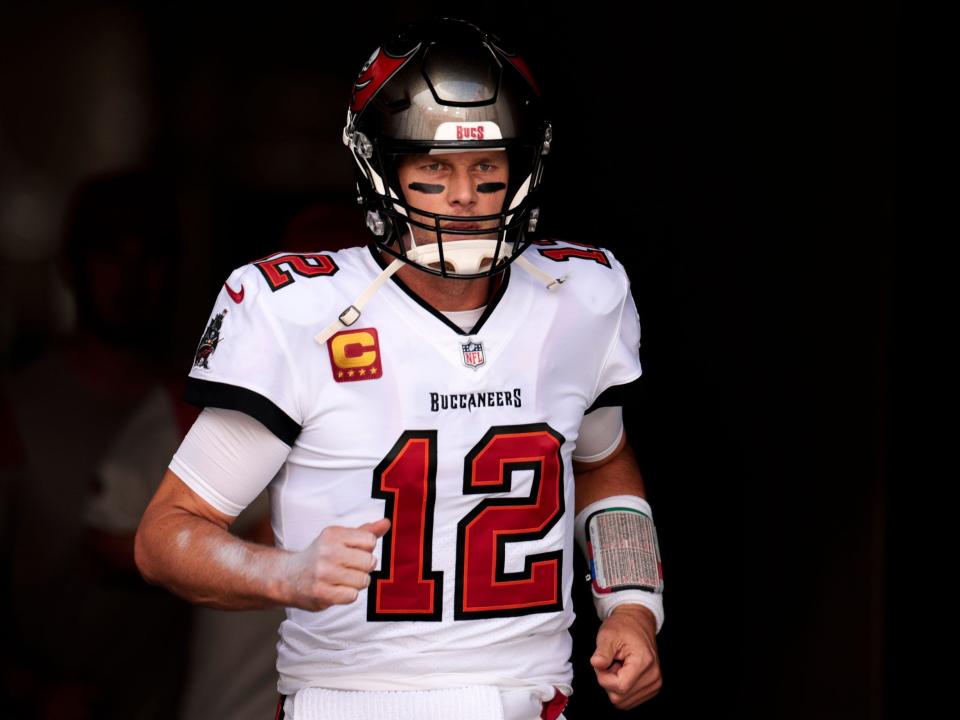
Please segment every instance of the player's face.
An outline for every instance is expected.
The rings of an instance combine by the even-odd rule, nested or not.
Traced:
[[[501,150],[412,155],[402,159],[398,165],[399,180],[408,204],[436,214],[468,217],[496,214],[501,211],[506,194],[509,167],[506,152]],[[466,229],[495,228],[498,220],[472,221],[466,219],[462,221],[442,221],[441,226]],[[417,245],[436,243],[436,232],[412,226]],[[444,242],[462,239],[495,238],[497,233],[493,232],[489,235],[473,235],[441,234]],[[412,219],[432,225],[432,219],[411,212]]]

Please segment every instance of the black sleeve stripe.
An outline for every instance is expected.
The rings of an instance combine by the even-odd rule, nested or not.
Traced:
[[[186,385],[183,396],[184,400],[199,407],[210,407],[234,410],[246,413],[260,422],[285,443],[292,446],[302,427],[271,401],[257,393],[245,388],[228,384],[187,377]]]
[[[641,378],[639,378],[625,384],[611,386],[602,392],[591,406],[586,410],[585,414],[588,414],[597,409],[602,407],[625,406],[632,402],[636,402],[641,386],[640,382]]]

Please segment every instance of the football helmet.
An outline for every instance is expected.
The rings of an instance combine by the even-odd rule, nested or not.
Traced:
[[[539,90],[525,61],[498,38],[463,20],[441,19],[414,25],[377,48],[362,68],[354,85],[343,137],[358,167],[358,201],[366,212],[367,225],[380,249],[429,273],[445,277],[478,278],[500,272],[528,246],[537,227],[544,156],[549,153],[553,127],[545,120]],[[464,216],[439,214],[416,207],[406,198],[398,177],[398,166],[403,156],[484,150],[505,150],[510,168],[505,197],[499,214],[470,216],[472,227],[464,227]],[[413,233],[413,225],[430,232]]]

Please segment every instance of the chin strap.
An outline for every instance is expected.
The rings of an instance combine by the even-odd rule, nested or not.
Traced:
[[[553,290],[566,281],[566,276],[561,276],[556,278],[538,268],[532,263],[521,255],[516,258],[514,262],[533,276],[543,282],[548,290]]]
[[[359,319],[365,306],[382,285],[405,264],[405,260],[396,257],[357,298],[354,302],[342,311],[336,320],[315,336],[315,340],[323,346],[335,333],[352,325]],[[555,278],[541,270],[521,255],[513,261],[544,284],[548,290],[556,289],[566,280],[566,276]],[[420,262],[435,256],[439,261],[439,252],[434,250],[430,256],[423,251],[434,246],[428,245],[415,248],[416,255],[409,250],[407,256]],[[456,245],[465,245],[469,243],[488,243],[492,241],[459,241]],[[481,251],[477,248],[470,248],[471,257]]]
[[[405,264],[404,260],[397,258],[386,268],[375,279],[357,298],[351,305],[344,309],[336,320],[315,336],[315,340],[322,345],[338,331],[354,324],[361,315],[363,309],[367,303],[386,281]]]

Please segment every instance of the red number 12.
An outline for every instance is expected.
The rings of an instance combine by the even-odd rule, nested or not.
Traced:
[[[463,494],[510,493],[513,471],[530,470],[534,475],[530,494],[522,497],[502,497],[483,500],[457,524],[455,620],[521,615],[562,610],[562,549],[527,556],[522,572],[505,572],[506,543],[542,539],[564,513],[563,469],[560,451],[564,438],[546,424],[492,427],[467,455],[464,463]],[[391,530],[384,536],[381,569],[372,573],[367,616],[369,620],[441,620],[443,573],[431,570],[434,509],[436,497],[437,431],[405,431],[373,473],[373,496],[386,500],[386,516],[392,520]]]

